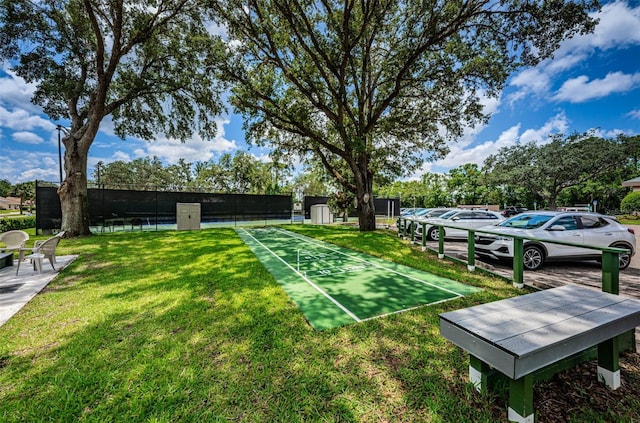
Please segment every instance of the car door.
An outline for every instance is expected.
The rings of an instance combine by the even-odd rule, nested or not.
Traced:
[[[584,245],[593,245],[602,247],[611,245],[612,244],[619,239],[619,233],[616,227],[605,219],[601,217],[593,215],[580,215],[583,229],[583,239]],[[584,253],[596,256],[600,256],[601,252],[597,250],[591,250],[587,249],[588,253]]]
[[[550,258],[557,257],[573,257],[582,256],[589,251],[581,247],[584,243],[584,238],[579,217],[575,215],[565,215],[552,220],[547,224],[545,237],[558,241],[571,243],[576,245],[545,244],[547,248]],[[565,230],[550,230],[555,226],[562,226]]]
[[[469,229],[474,229],[493,224],[498,223],[500,220],[496,214],[484,211],[470,211],[468,212],[460,212],[455,218],[457,220],[451,223]],[[448,236],[467,239],[468,231],[466,230],[460,229],[450,229],[448,232]]]
[[[470,211],[464,211],[458,213],[454,216],[452,216],[450,224],[464,228],[468,228],[473,224],[474,212]],[[445,228],[446,237],[457,238],[467,238],[468,233],[465,229]]]

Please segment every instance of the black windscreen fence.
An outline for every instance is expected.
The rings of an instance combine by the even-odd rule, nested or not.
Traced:
[[[154,225],[175,224],[177,219],[177,203],[200,203],[201,222],[229,222],[254,221],[291,220],[293,203],[291,194],[285,195],[220,194],[214,193],[121,190],[94,188],[88,188],[88,202],[90,226],[131,225]],[[41,230],[54,230],[60,228],[62,213],[56,187],[36,185],[36,229]]]

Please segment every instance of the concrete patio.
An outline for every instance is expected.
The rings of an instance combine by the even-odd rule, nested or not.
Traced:
[[[78,255],[56,256],[56,271],[53,270],[48,260],[43,260],[42,273],[39,274],[28,261],[21,263],[18,275],[16,275],[17,259],[14,260],[13,266],[8,266],[0,269],[0,326],[3,325],[56,277],[58,273],[76,259]]]

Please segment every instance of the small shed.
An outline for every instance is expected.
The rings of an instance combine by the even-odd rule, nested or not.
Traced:
[[[177,207],[177,230],[191,230],[200,229],[201,213],[201,203],[176,203]]]
[[[311,206],[310,210],[311,212],[311,224],[328,224],[333,222],[333,215],[330,210],[327,204],[316,204]]]

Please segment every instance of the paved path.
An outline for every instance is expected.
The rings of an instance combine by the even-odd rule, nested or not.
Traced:
[[[43,266],[42,273],[38,274],[28,262],[21,263],[19,274],[16,276],[17,261],[14,261],[14,265],[0,269],[0,326],[2,326],[28,302],[34,297],[52,280],[57,276],[58,272],[67,266],[79,256],[76,255],[56,256],[56,271],[53,270],[47,260],[43,260]]]

